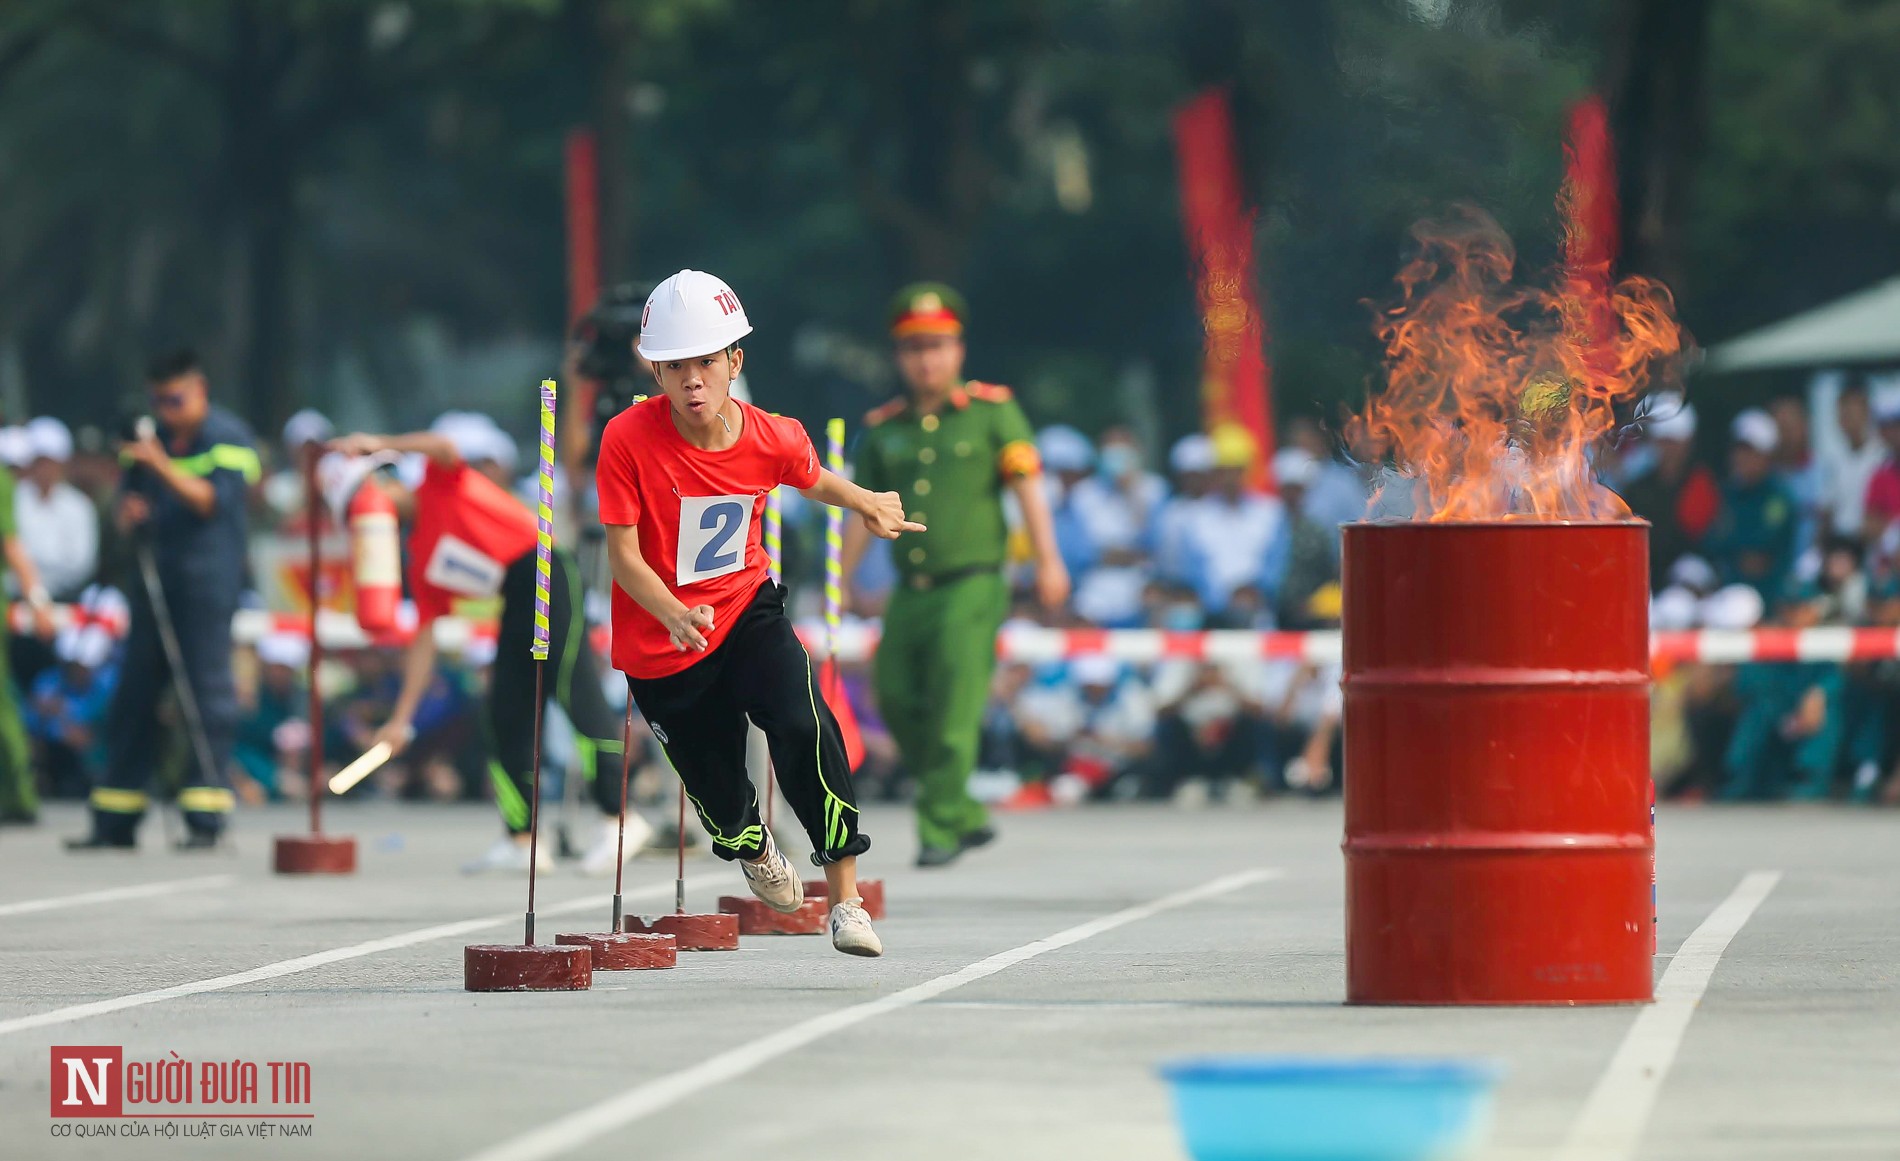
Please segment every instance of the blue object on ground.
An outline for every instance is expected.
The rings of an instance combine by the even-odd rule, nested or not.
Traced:
[[[1160,1072],[1172,1084],[1177,1114],[1189,1153],[1197,1161],[1448,1161],[1476,1148],[1489,1132],[1492,1090],[1503,1070],[1490,1062],[1396,1058],[1252,1057],[1202,1057],[1165,1064]]]

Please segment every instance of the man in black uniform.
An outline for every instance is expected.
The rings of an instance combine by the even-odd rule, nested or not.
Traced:
[[[207,381],[194,353],[182,350],[154,359],[146,375],[156,433],[130,442],[121,455],[128,467],[115,512],[120,529],[144,539],[155,561],[158,584],[176,630],[184,674],[173,673],[146,578],[131,578],[131,624],[119,684],[106,722],[108,761],[103,780],[91,793],[92,834],[67,844],[74,850],[130,848],[148,802],[146,790],[158,748],[157,706],[168,681],[186,680],[203,726],[205,755],[195,743],[178,804],[187,822],[186,850],[214,847],[234,804],[227,773],[237,715],[231,664],[231,626],[246,572],[246,493],[262,472],[252,435],[241,420],[210,404]]]

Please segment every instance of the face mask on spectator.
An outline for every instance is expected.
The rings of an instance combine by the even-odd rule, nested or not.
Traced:
[[[1099,453],[1099,465],[1102,475],[1110,480],[1119,479],[1139,469],[1139,455],[1135,448],[1125,444],[1111,443],[1103,446]]]
[[[1199,629],[1201,624],[1201,612],[1198,606],[1184,603],[1171,605],[1164,609],[1160,617],[1162,628],[1173,631],[1193,631]]]

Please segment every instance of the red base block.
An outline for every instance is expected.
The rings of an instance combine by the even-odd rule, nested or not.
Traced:
[[[677,960],[677,943],[671,935],[616,933],[566,933],[555,936],[556,945],[585,946],[590,950],[592,971],[662,969],[675,967]]]
[[[469,945],[464,950],[464,990],[475,992],[555,991],[585,990],[591,987],[592,969],[590,948],[583,946],[529,944]]]
[[[273,851],[273,870],[281,874],[349,874],[356,870],[356,843],[354,837],[317,834],[275,837]]]
[[[778,912],[757,898],[749,897],[723,896],[718,901],[719,911],[737,916],[741,935],[798,935],[821,934],[827,930],[828,909],[821,899],[807,897],[796,911],[789,913]]]
[[[859,892],[867,915],[874,920],[885,919],[885,895],[883,882],[879,879],[862,879],[858,881]],[[826,899],[829,907],[827,880],[819,879],[804,882],[804,890],[807,898]]]
[[[737,917],[729,914],[668,914],[655,917],[627,916],[622,921],[623,932],[639,934],[662,934],[674,937],[678,951],[720,951],[737,950],[740,931]]]

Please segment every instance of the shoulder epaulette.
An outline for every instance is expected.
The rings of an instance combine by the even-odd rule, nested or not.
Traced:
[[[908,406],[908,401],[901,396],[888,401],[865,414],[863,422],[868,427],[875,427],[899,415]]]
[[[965,389],[971,397],[991,403],[1003,403],[1013,399],[1013,391],[1007,386],[970,380]]]

